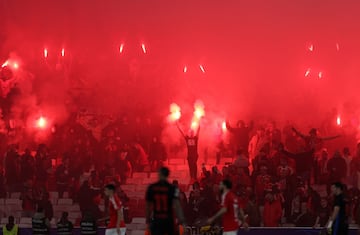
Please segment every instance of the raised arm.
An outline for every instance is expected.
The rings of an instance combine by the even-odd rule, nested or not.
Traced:
[[[297,135],[301,137],[301,138],[305,138],[306,136],[299,131],[293,127],[292,128],[292,129],[295,133]]]
[[[340,135],[335,135],[337,136],[323,137],[319,138],[324,141],[329,140],[331,140],[341,137]]]
[[[197,129],[196,136],[199,137],[200,129],[200,124],[199,124]]]
[[[176,126],[181,134],[182,134],[182,135],[185,139],[185,135],[183,131],[179,125],[178,121],[177,123],[176,121]]]

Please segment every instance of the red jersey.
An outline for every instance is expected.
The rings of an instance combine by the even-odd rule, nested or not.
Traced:
[[[227,209],[227,211],[223,216],[223,224],[224,232],[235,231],[237,231],[239,227],[238,214],[238,201],[236,196],[231,192],[228,192],[222,195],[222,201],[221,205],[222,207]]]
[[[118,212],[119,210],[123,210],[123,207],[121,202],[117,195],[115,195],[109,198],[109,213],[110,219],[109,223],[107,227],[108,229],[117,228]],[[120,223],[120,227],[125,227],[125,224],[123,219]]]

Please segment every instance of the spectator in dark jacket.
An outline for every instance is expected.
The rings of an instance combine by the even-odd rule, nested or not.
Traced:
[[[50,221],[51,221],[54,215],[53,207],[51,202],[50,199],[49,193],[45,192],[47,193],[44,193],[42,198],[38,203],[38,207],[40,207],[44,209],[44,213],[46,218]]]
[[[152,172],[153,171],[155,171],[163,165],[163,161],[166,161],[167,159],[166,149],[163,143],[160,142],[157,137],[153,137],[152,143],[150,144],[149,151],[149,159]]]
[[[327,164],[327,170],[329,173],[329,181],[332,182],[339,182],[347,176],[347,166],[346,162],[342,157],[340,152],[338,151],[337,150],[334,154],[334,156],[330,159],[329,160]]]

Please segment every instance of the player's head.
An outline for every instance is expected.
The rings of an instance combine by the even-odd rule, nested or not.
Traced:
[[[159,179],[162,180],[167,180],[167,179],[169,176],[170,172],[168,168],[166,167],[161,167],[159,170]]]
[[[104,193],[106,196],[110,196],[114,194],[115,192],[115,185],[111,184],[109,184],[105,186]]]
[[[338,195],[342,193],[344,189],[344,185],[342,183],[338,182],[334,182],[333,184],[332,182],[331,189],[333,195]]]
[[[220,191],[224,192],[225,190],[225,192],[231,190],[232,186],[232,182],[230,180],[226,179],[222,181],[219,186],[220,187]]]

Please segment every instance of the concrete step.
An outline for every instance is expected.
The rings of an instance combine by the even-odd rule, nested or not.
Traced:
[[[141,185],[143,181],[143,179],[141,178],[130,178],[126,180],[126,184],[129,185]]]
[[[170,167],[172,165],[183,165],[187,162],[186,161],[185,159],[173,158],[174,159],[169,159],[169,163]]]
[[[148,173],[140,172],[135,172],[137,173],[133,173],[132,178],[137,179],[141,179],[148,178]]]

